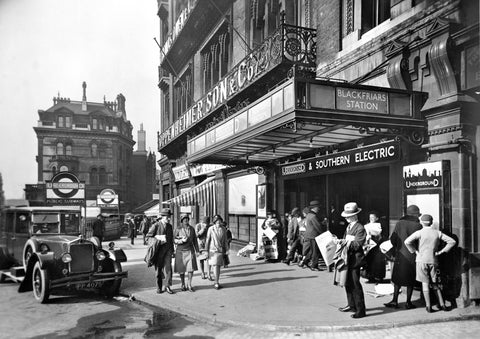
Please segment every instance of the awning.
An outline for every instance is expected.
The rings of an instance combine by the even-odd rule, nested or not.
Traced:
[[[143,212],[145,215],[149,217],[156,216],[160,213],[160,204],[158,203]]]
[[[168,202],[181,206],[206,205],[215,211],[216,205],[216,197],[215,199],[216,186],[213,175],[204,180],[204,181],[193,187],[189,190],[169,200]]]

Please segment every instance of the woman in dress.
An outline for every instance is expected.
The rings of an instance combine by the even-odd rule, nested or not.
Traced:
[[[199,248],[199,254],[198,258],[200,263],[201,275],[201,279],[207,279],[207,271],[208,273],[208,278],[213,281],[213,279],[210,274],[210,271],[207,258],[208,257],[206,247],[206,240],[208,228],[210,227],[210,216],[205,216],[202,221],[195,226],[196,232]]]
[[[383,226],[380,221],[379,214],[376,210],[369,213],[369,222],[364,227],[367,234],[365,250],[366,250],[366,277],[369,283],[374,283],[383,281],[386,271],[386,267],[385,255],[380,250],[379,246],[383,242],[382,231]]]
[[[218,290],[218,289],[222,288],[219,283],[220,273],[220,269],[224,264],[224,256],[227,252],[228,245],[227,238],[227,230],[222,226],[223,220],[218,214],[213,217],[213,226],[209,227],[207,232],[206,247],[208,251],[209,265],[213,267],[214,277],[214,288]]]
[[[194,271],[198,270],[197,262],[195,253],[199,251],[199,248],[195,231],[193,227],[189,225],[189,215],[183,215],[180,219],[180,224],[174,231],[174,243],[176,244],[175,259],[174,272],[179,273],[181,280],[181,290],[186,292],[187,288],[190,292],[194,292],[194,289],[192,285],[193,273]],[[185,272],[188,272],[188,284],[185,286]]]

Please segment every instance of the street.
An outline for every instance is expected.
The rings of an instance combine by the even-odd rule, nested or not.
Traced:
[[[297,312],[295,308],[285,304],[274,311],[298,322],[288,326],[273,326],[274,322],[270,317],[266,308],[242,309],[242,302],[238,299],[237,305],[228,305],[226,298],[238,292],[241,288],[226,288],[219,294],[212,289],[201,286],[202,282],[196,273],[194,283],[199,287],[195,293],[179,292],[172,296],[166,295],[148,297],[153,287],[153,270],[147,268],[142,258],[145,248],[138,237],[133,247],[124,239],[117,242],[126,252],[129,260],[124,266],[124,270],[129,270],[129,278],[122,283],[122,296],[109,300],[93,292],[83,292],[79,295],[53,297],[49,303],[44,305],[37,303],[30,292],[17,294],[18,284],[8,282],[0,284],[0,302],[2,306],[0,313],[0,338],[7,338],[160,338],[354,338],[412,338],[424,336],[442,338],[460,337],[465,338],[475,338],[480,330],[480,322],[471,316],[464,317],[465,320],[409,323],[386,326],[377,320],[377,325],[349,327],[303,326],[307,324],[315,324],[311,320],[326,316],[331,308],[327,305],[308,314],[304,315],[305,319],[299,320],[293,312]],[[222,319],[221,315],[222,309],[227,316],[230,307],[235,308],[237,323]],[[211,304],[219,303],[217,314],[208,315],[210,310],[202,297],[206,295]],[[246,321],[254,315],[264,319],[263,326]],[[275,293],[286,295],[292,291],[281,290],[284,285],[277,283]],[[393,325],[394,319],[407,312],[401,311],[389,315]],[[193,311],[194,302],[204,314],[203,318]],[[238,263],[238,258],[234,257],[232,263],[239,266],[227,270],[243,269]],[[178,276],[174,274],[174,290],[178,291]],[[186,312],[185,308],[169,306],[180,304],[185,305],[193,312]],[[280,273],[284,264],[273,265]],[[245,294],[242,298],[248,300],[251,296]],[[344,315],[336,313],[334,317],[339,318]],[[418,310],[420,317],[424,316],[422,310]],[[348,325],[354,325],[353,321],[348,320]],[[263,276],[268,277],[268,271]]]

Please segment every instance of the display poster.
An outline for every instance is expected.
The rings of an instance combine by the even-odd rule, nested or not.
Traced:
[[[255,215],[256,211],[256,206],[255,189],[259,179],[257,174],[251,174],[247,175],[228,179],[228,214]]]
[[[440,213],[440,193],[433,193],[431,194],[416,194],[406,195],[406,200],[407,206],[412,205],[418,205],[421,214],[430,214],[433,218],[433,228],[439,229]]]
[[[257,202],[256,200],[257,212],[256,210],[257,217],[262,218],[266,218],[267,209],[266,196],[266,184],[261,184],[256,186],[256,196]]]

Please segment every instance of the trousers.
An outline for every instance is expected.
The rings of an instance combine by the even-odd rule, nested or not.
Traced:
[[[363,289],[360,280],[360,268],[350,268],[350,266],[347,270],[347,275],[346,280],[345,287],[348,303],[351,308],[356,310],[355,314],[360,315],[365,315],[366,309],[365,305]]]
[[[305,239],[303,245],[303,256],[306,258],[304,259],[305,263],[308,263],[311,259],[311,267],[314,268],[318,267],[320,252],[316,242],[315,239]]]
[[[172,272],[171,257],[171,253],[167,252],[168,253],[160,253],[157,259],[157,264],[155,265],[156,271],[157,288],[161,290],[163,285],[163,280],[165,280],[165,286],[171,287],[172,283]]]

